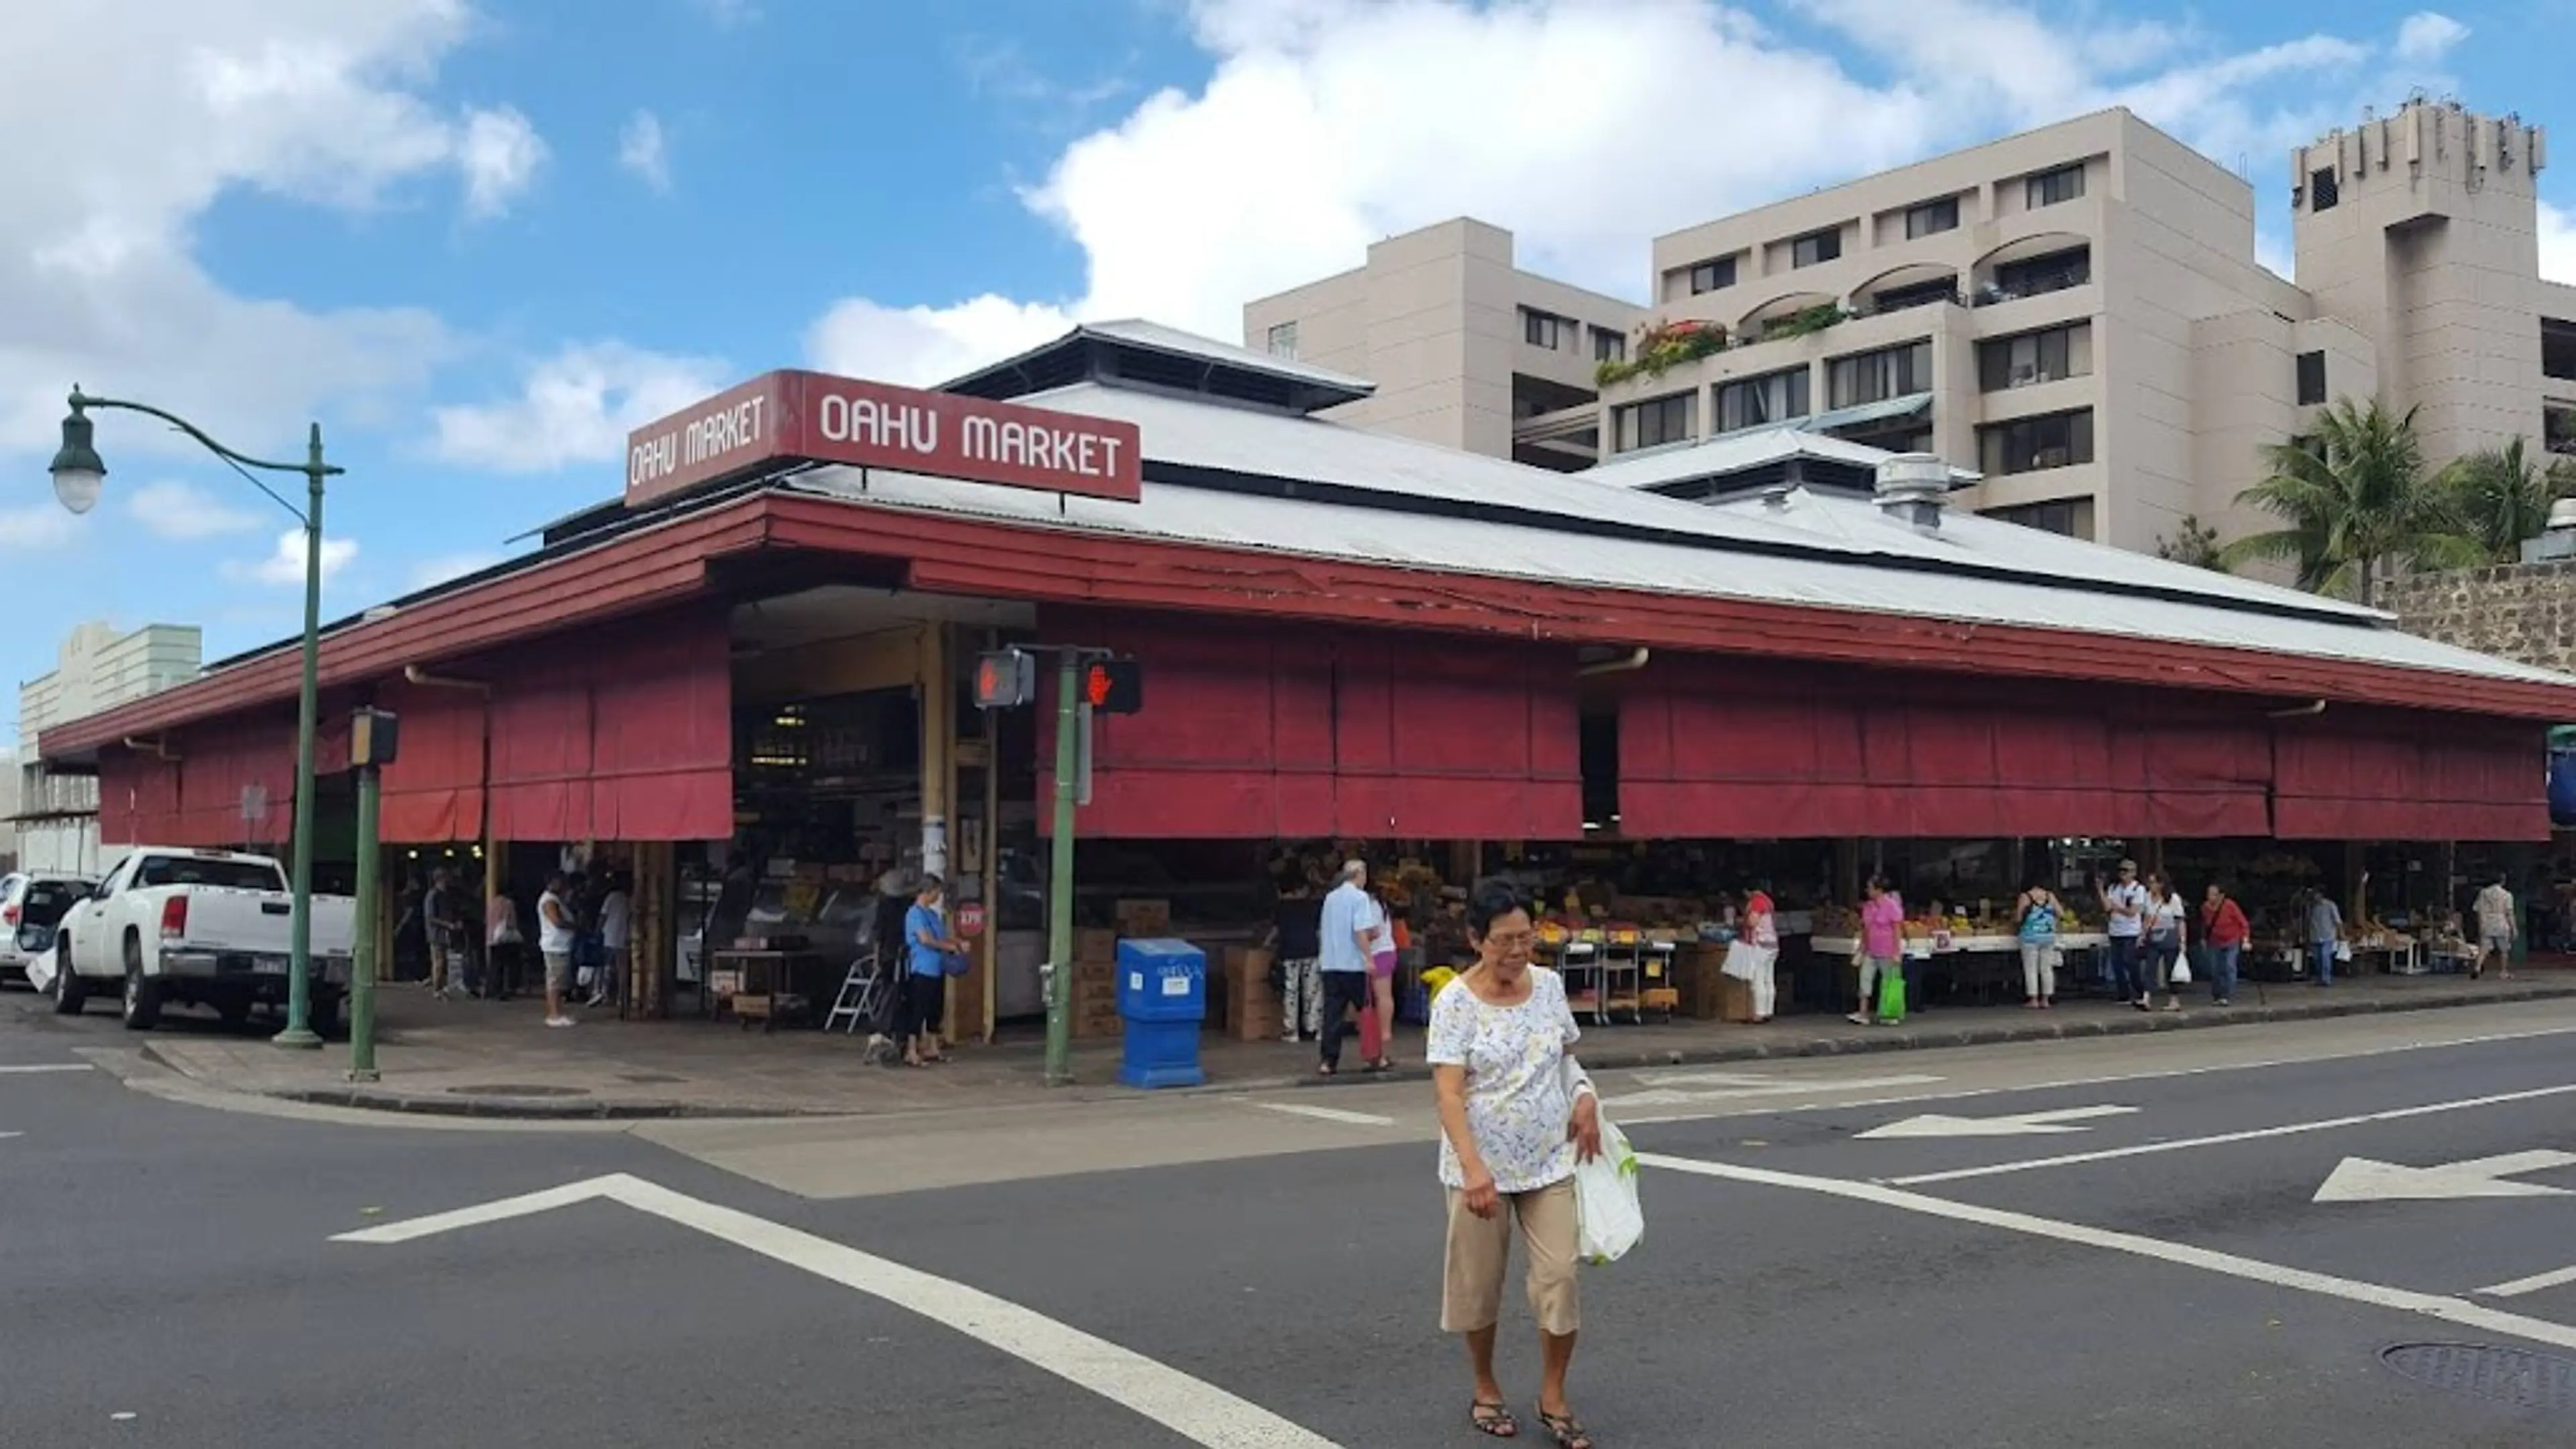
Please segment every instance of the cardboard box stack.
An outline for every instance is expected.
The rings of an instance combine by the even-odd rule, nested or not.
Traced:
[[[1680,994],[1679,1016],[1708,1021],[1720,1018],[1723,1012],[1724,988],[1729,985],[1743,985],[1723,976],[1722,969],[1726,947],[1712,943],[1697,943],[1684,946],[1676,955],[1673,984]]]
[[[1225,955],[1225,1034],[1238,1041],[1266,1041],[1277,1037],[1282,1029],[1279,995],[1269,985],[1274,953],[1266,948],[1230,948]]]
[[[1116,981],[1116,949],[1118,932],[1101,930],[1077,931],[1071,1007],[1071,1034],[1078,1039],[1093,1039],[1119,1036],[1122,1030],[1117,1008]]]
[[[1118,935],[1123,938],[1146,939],[1170,937],[1172,921],[1171,910],[1168,900],[1119,900],[1114,907]]]

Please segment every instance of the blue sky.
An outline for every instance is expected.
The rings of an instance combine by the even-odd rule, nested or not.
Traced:
[[[2576,0],[2196,7],[2106,1],[2047,10],[1995,0],[1516,0],[988,0],[952,6],[845,0],[120,0],[117,34],[61,5],[19,16],[0,64],[0,120],[23,139],[80,123],[80,148],[14,147],[0,179],[0,675],[33,678],[81,619],[202,623],[211,659],[292,631],[297,567],[277,555],[286,515],[140,418],[101,417],[110,499],[77,522],[53,506],[44,472],[69,383],[172,407],[244,450],[289,456],[314,418],[349,472],[332,496],[330,609],[343,613],[503,555],[511,535],[616,491],[624,429],[747,374],[787,364],[927,382],[1042,338],[1075,317],[1143,315],[1231,337],[1242,300],[1355,264],[1370,239],[1464,212],[1516,229],[1523,266],[1639,296],[1651,236],[1886,165],[2120,102],[2254,177],[2270,255],[2280,255],[2286,147],[2421,87],[2554,127],[2562,160],[2544,179],[2544,269],[2576,281],[2576,121],[2562,58],[2576,51]]]

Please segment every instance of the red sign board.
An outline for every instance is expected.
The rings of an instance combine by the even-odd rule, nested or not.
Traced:
[[[985,924],[985,914],[983,904],[976,902],[960,904],[958,911],[957,928],[960,936],[973,937],[981,934]]]
[[[886,468],[950,478],[1130,502],[1141,498],[1141,431],[1129,422],[800,371],[774,371],[630,433],[625,503],[635,507],[700,485],[790,460]]]

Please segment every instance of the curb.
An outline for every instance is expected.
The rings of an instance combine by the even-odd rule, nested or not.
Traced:
[[[1581,1054],[1587,1068],[1609,1070],[1867,1055],[2050,1041],[2141,1036],[2170,1032],[2576,998],[2576,982],[2516,987],[2472,996],[2324,999],[2288,1004],[2218,1008],[2203,1006],[2185,1012],[2036,1020],[2005,1025],[1864,1032],[1784,1042],[1724,1043],[1653,1050],[1594,1049]],[[254,1091],[254,1095],[292,1102],[399,1114],[518,1121],[583,1121],[703,1119],[737,1120],[847,1117],[851,1111],[664,1100],[580,1101],[424,1094],[355,1084],[342,1087],[282,1088]],[[1329,1079],[1310,1074],[1212,1081],[1201,1087],[1133,1094],[1133,1098],[1223,1095],[1297,1088],[1329,1090],[1358,1085],[1429,1081],[1431,1072],[1416,1065],[1376,1074],[1353,1071]],[[171,1060],[147,1041],[141,1055],[167,1070],[208,1087],[234,1091]]]

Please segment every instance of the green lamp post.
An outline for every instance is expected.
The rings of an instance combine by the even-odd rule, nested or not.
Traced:
[[[309,427],[307,460],[299,464],[264,461],[229,449],[183,418],[147,404],[85,395],[76,385],[69,397],[70,412],[62,423],[62,442],[49,468],[59,501],[74,514],[87,514],[99,500],[107,470],[95,446],[91,410],[120,410],[140,413],[162,420],[212,452],[297,519],[305,535],[305,570],[297,758],[292,851],[292,913],[288,1020],[274,1043],[289,1048],[318,1048],[323,1042],[310,1025],[311,913],[322,525],[326,479],[346,471],[326,462],[318,422]],[[301,509],[253,475],[253,470],[304,475],[309,502]]]

